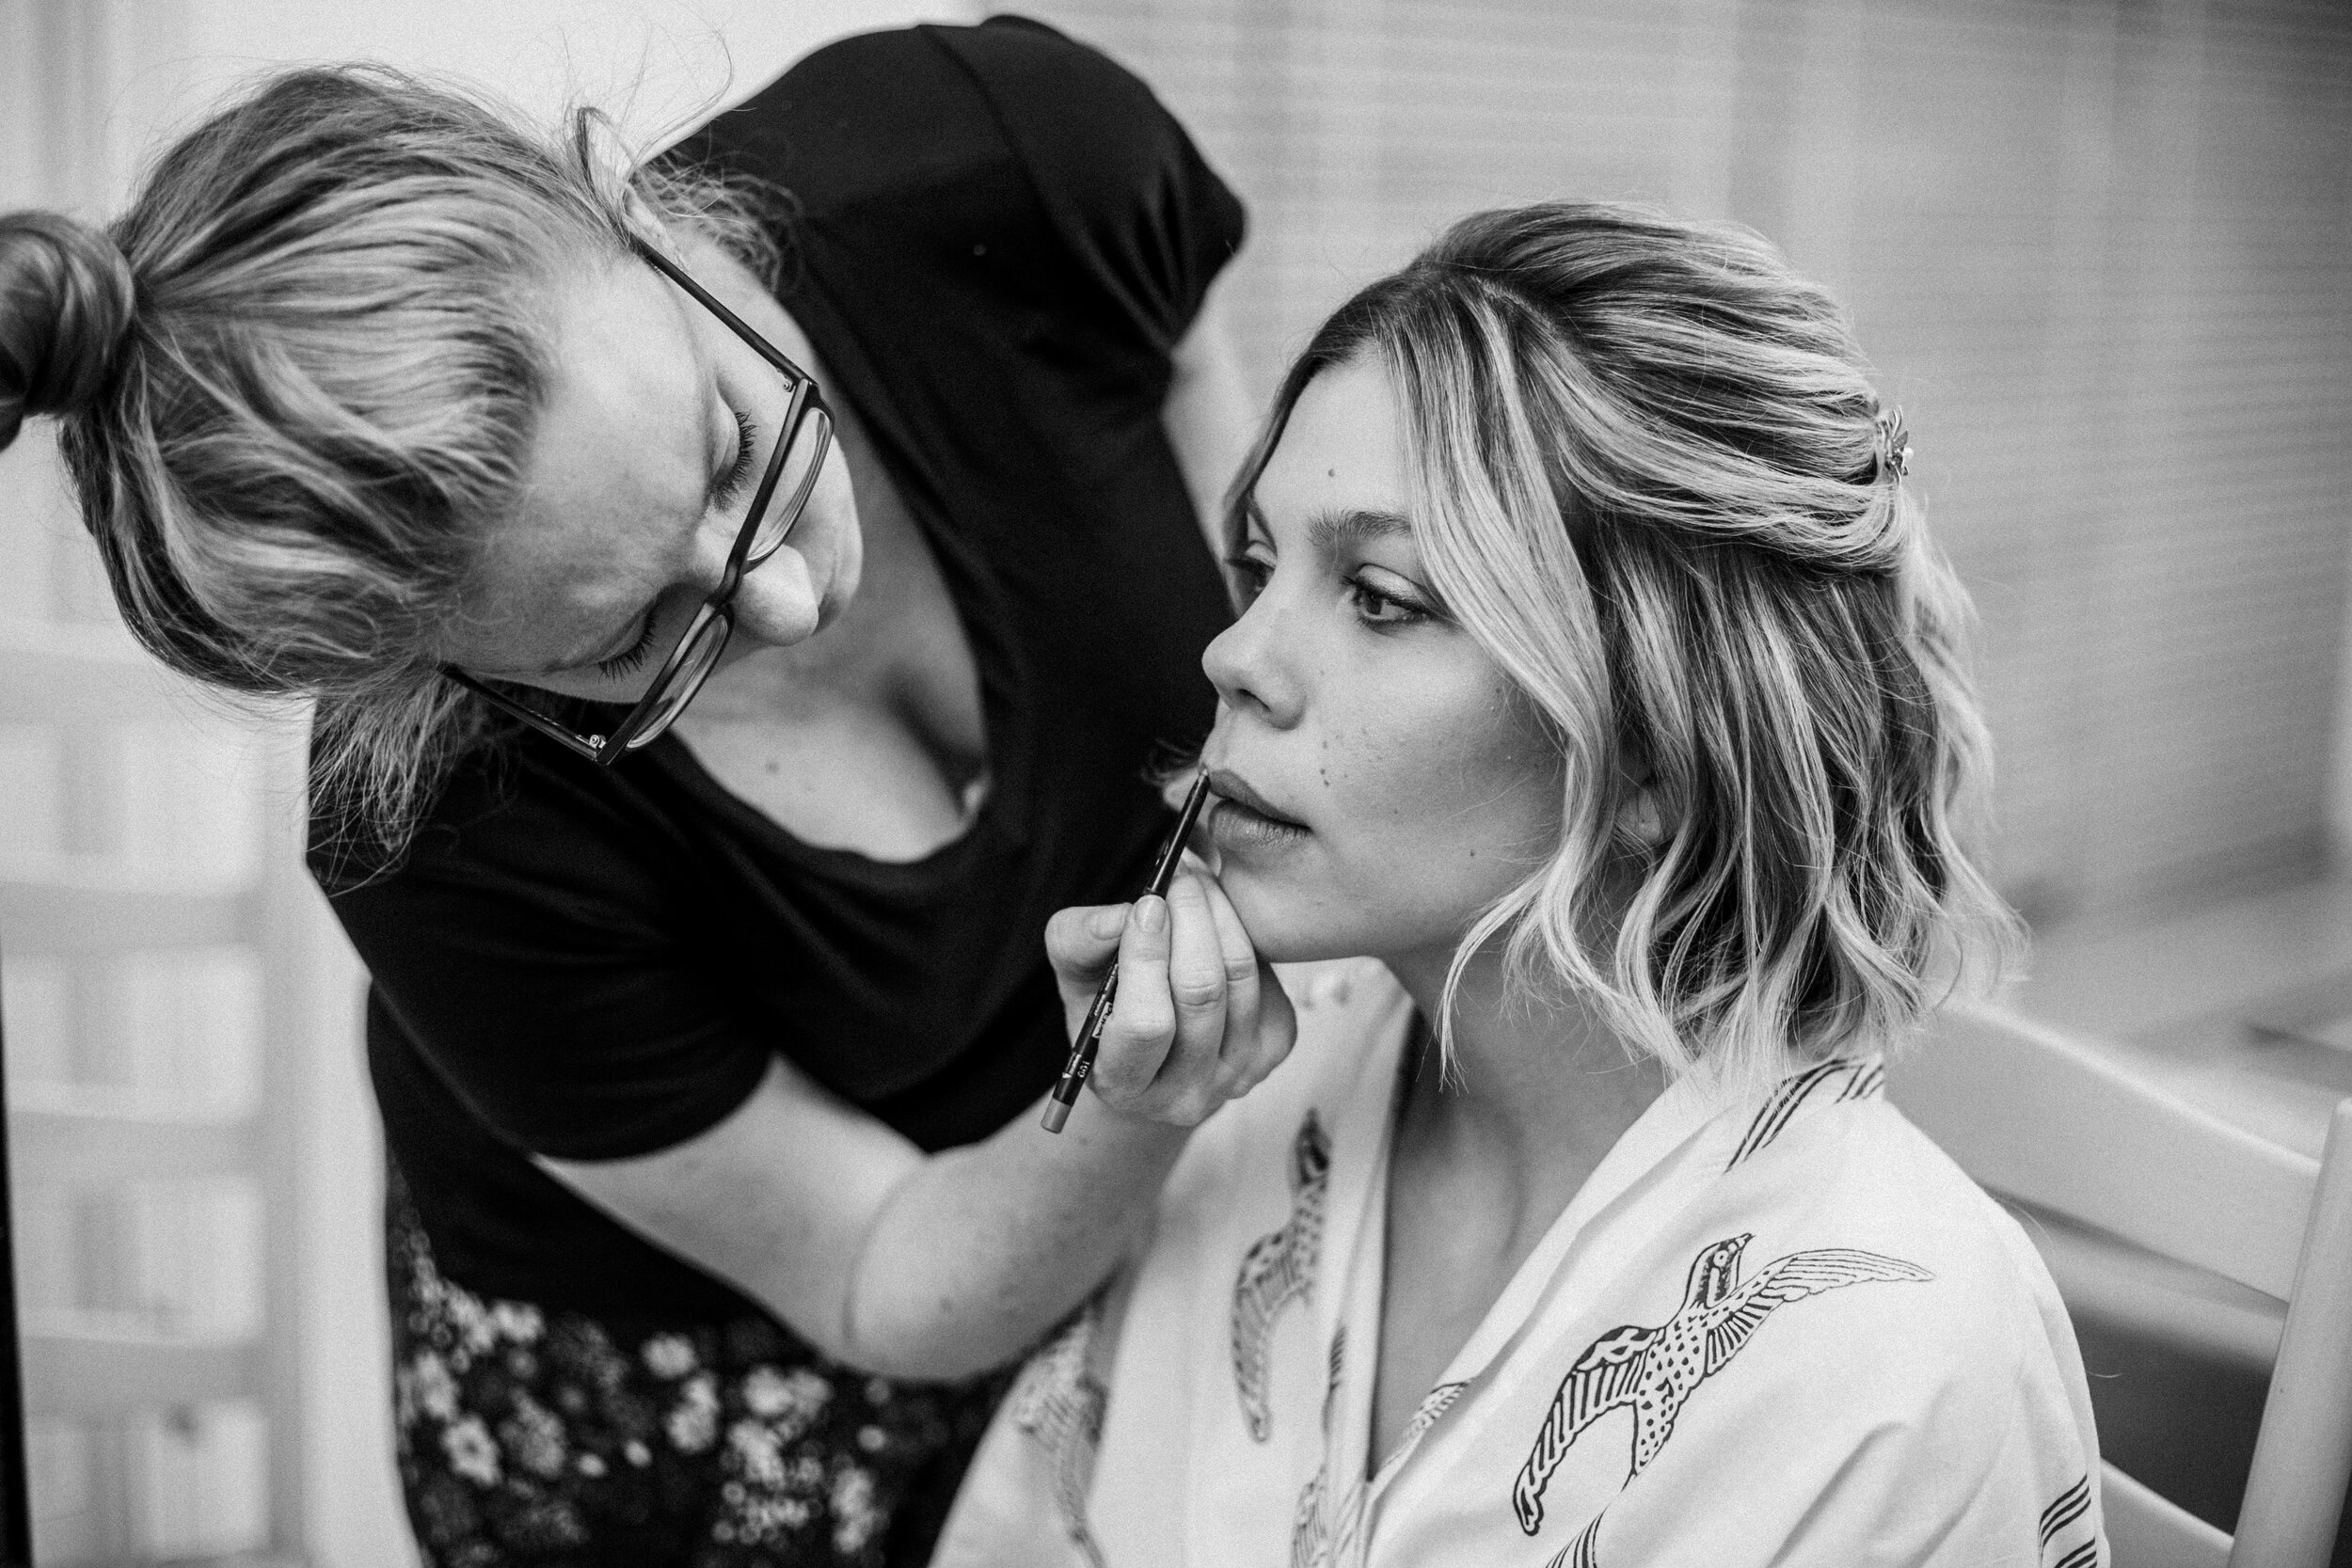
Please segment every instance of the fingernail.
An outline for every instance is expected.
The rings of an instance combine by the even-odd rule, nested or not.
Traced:
[[[1089,915],[1087,926],[1088,933],[1098,940],[1107,940],[1117,937],[1123,928],[1128,907],[1121,905],[1099,908]]]
[[[1165,900],[1157,896],[1146,895],[1136,901],[1134,907],[1135,918],[1139,929],[1148,935],[1158,935],[1166,928],[1168,921],[1168,909]]]

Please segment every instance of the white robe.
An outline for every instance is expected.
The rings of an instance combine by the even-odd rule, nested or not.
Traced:
[[[1166,1187],[1149,1251],[1030,1365],[987,1437],[952,1516],[934,1568],[1410,1568],[1948,1565],[2092,1568],[2104,1560],[2093,1421],[2072,1328],[2042,1263],[2017,1225],[1882,1098],[1876,1057],[1843,1057],[1791,1075],[1765,1101],[1710,1101],[1689,1083],[1671,1087],[1625,1133],[1519,1270],[1387,1455],[1369,1454],[1394,1089],[1412,1007],[1383,968],[1358,964],[1310,990],[1294,1060],[1199,1132]]]

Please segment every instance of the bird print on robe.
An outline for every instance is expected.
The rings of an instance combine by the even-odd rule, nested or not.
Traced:
[[[1055,1499],[1071,1542],[1092,1568],[1103,1568],[1103,1558],[1086,1520],[1086,1501],[1091,1483],[1106,1402],[1106,1388],[1087,1364],[1101,1322],[1103,1296],[1099,1293],[1073,1316],[1061,1332],[1027,1363],[1008,1400],[1015,1427],[1043,1446],[1055,1467]]]
[[[1876,1055],[1863,1057],[1836,1057],[1814,1065],[1785,1079],[1756,1115],[1724,1168],[1736,1166],[1771,1145],[1805,1103],[1824,1095],[1831,1103],[1883,1098],[1883,1066]]]
[[[1691,1265],[1683,1306],[1666,1323],[1658,1326],[1624,1325],[1599,1337],[1581,1354],[1560,1385],[1513,1488],[1513,1505],[1524,1533],[1536,1534],[1543,1521],[1542,1494],[1567,1449],[1585,1429],[1619,1407],[1630,1407],[1634,1418],[1629,1481],[1653,1461],[1671,1436],[1678,1416],[1700,1384],[1724,1368],[1777,1307],[1835,1289],[1872,1281],[1925,1281],[1934,1276],[1917,1265],[1869,1252],[1840,1247],[1803,1251],[1777,1259],[1742,1284],[1740,1260],[1752,1234],[1741,1234],[1702,1248]]]
[[[2090,1508],[2090,1476],[2086,1472],[2058,1496],[2042,1513],[2040,1523],[2041,1559],[2047,1568],[2097,1568],[2100,1538],[2087,1516]]]
[[[1335,1513],[1329,1494],[1329,1459],[1335,1417],[1341,1396],[1345,1362],[1345,1329],[1343,1324],[1335,1330],[1327,1359],[1327,1378],[1322,1418],[1325,1455],[1323,1464],[1303,1487],[1294,1511],[1291,1568],[1329,1568]]]
[[[1238,1397],[1248,1431],[1257,1442],[1268,1441],[1272,1422],[1267,1400],[1269,1342],[1276,1321],[1291,1301],[1304,1299],[1311,1289],[1323,1235],[1331,1158],[1330,1140],[1310,1108],[1293,1144],[1290,1177],[1292,1198],[1290,1216],[1280,1227],[1259,1238],[1247,1251],[1235,1283],[1232,1325],[1232,1353]]]

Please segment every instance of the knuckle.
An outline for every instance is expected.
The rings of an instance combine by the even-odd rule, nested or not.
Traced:
[[[1112,1029],[1130,1049],[1161,1046],[1172,1035],[1175,1025],[1174,1010],[1163,997],[1148,994],[1136,998],[1131,1006],[1124,994],[1115,1006],[1111,1022]]]
[[[1222,974],[1215,971],[1187,970],[1171,976],[1170,992],[1179,1007],[1188,1011],[1196,1011],[1217,1006],[1224,999],[1226,985]]]
[[[1097,1093],[1111,1103],[1122,1106],[1136,1096],[1139,1087],[1120,1064],[1099,1060],[1089,1079]]]

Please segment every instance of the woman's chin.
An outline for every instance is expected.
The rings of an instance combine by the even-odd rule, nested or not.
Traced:
[[[1246,878],[1235,878],[1229,872],[1219,879],[1259,957],[1269,962],[1288,964],[1360,957],[1373,950],[1372,934],[1356,922],[1343,927],[1332,922],[1327,906],[1301,907],[1300,902],[1279,895]]]

